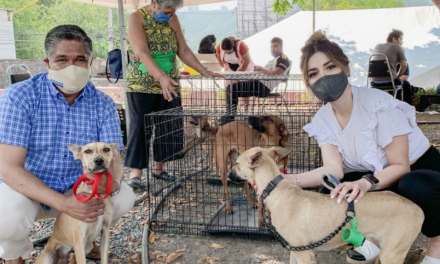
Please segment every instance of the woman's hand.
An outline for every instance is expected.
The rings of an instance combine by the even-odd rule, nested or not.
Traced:
[[[344,182],[338,185],[331,193],[331,197],[333,200],[336,196],[337,198],[337,202],[340,203],[347,193],[351,193],[347,199],[347,203],[348,202],[354,201],[356,203],[362,199],[365,194],[366,193],[372,188],[372,184],[367,180],[365,179],[361,179],[353,182]]]
[[[259,66],[254,66],[254,71],[263,71],[263,67]]]
[[[159,80],[162,90],[164,98],[169,102],[173,100],[173,96],[177,96],[177,93],[174,88],[176,86],[179,84],[168,76],[167,75],[163,75]]]
[[[215,73],[211,71],[204,68],[203,68],[200,73],[201,75],[205,77],[209,77],[214,78],[212,77],[224,78],[224,76],[218,73]]]

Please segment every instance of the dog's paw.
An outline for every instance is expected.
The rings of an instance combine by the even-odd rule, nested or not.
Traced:
[[[232,207],[230,207],[226,206],[226,211],[225,209],[226,213],[231,214],[233,214],[234,213]]]

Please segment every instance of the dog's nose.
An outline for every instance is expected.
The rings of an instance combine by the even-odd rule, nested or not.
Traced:
[[[94,158],[94,163],[99,166],[103,164],[104,163],[104,159],[100,158],[96,158],[95,160]]]

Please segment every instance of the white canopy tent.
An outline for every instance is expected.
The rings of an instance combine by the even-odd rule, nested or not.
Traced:
[[[316,29],[325,31],[328,37],[339,44],[351,61],[351,82],[356,85],[366,85],[366,74],[369,58],[376,44],[385,42],[389,32],[393,29],[401,29],[404,33],[403,45],[410,68],[410,79],[439,65],[440,57],[440,14],[438,9],[433,6],[417,7],[361,10],[323,11],[316,11]],[[284,52],[292,62],[291,73],[296,74],[300,73],[299,63],[301,54],[300,50],[312,32],[312,28],[309,26],[312,19],[312,11],[302,11],[244,40],[249,47],[250,54],[254,62],[258,65],[264,65],[272,58],[270,52],[270,40],[274,37],[281,37],[284,42]]]

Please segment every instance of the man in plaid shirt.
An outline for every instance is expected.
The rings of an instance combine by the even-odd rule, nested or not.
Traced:
[[[124,148],[120,129],[120,122],[115,105],[111,98],[98,90],[89,82],[92,57],[92,42],[85,32],[76,25],[63,25],[54,28],[47,35],[45,41],[46,63],[50,71],[37,75],[28,80],[12,85],[5,90],[0,98],[0,257],[8,263],[24,263],[23,259],[27,259],[34,248],[28,237],[36,219],[56,217],[60,211],[84,222],[94,222],[103,212],[104,205],[102,200],[95,198],[85,202],[80,202],[71,195],[73,183],[84,173],[81,161],[75,160],[67,145],[83,145],[93,142],[120,143],[119,151]],[[109,170],[113,177],[113,181],[110,199],[114,208],[113,224],[133,207],[135,196],[131,188],[122,182],[123,169],[119,154],[114,159]],[[102,194],[106,192],[106,182],[102,182],[100,188]]]

